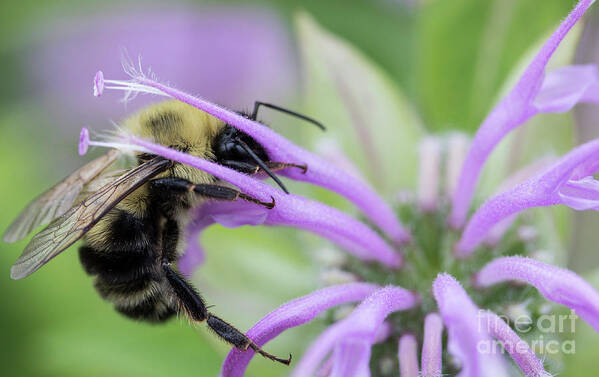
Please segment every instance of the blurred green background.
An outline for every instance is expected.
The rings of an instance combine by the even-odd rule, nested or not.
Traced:
[[[5,229],[27,202],[87,160],[75,154],[79,127],[89,125],[96,130],[109,128],[111,122],[141,105],[123,106],[110,94],[97,100],[91,94],[91,79],[98,68],[118,76],[120,50],[125,47],[133,57],[141,53],[162,79],[227,105],[250,107],[254,98],[302,106],[305,84],[293,19],[298,10],[308,13],[324,28],[352,44],[386,73],[390,81],[401,89],[427,129],[439,132],[455,128],[473,132],[491,107],[504,83],[524,58],[562,20],[574,4],[574,0],[480,0],[258,1],[180,2],[166,6],[159,3],[128,1],[83,1],[63,0],[48,2],[24,0],[0,4],[0,192],[1,196],[0,229]],[[96,295],[90,280],[81,269],[74,247],[32,276],[20,282],[9,280],[9,269],[27,241],[11,245],[0,242],[0,294],[3,304],[0,314],[0,360],[3,376],[217,376],[228,347],[215,340],[203,326],[194,331],[182,318],[162,327],[139,324],[123,319]],[[318,287],[318,269],[311,266],[309,248],[321,247],[317,239],[289,229],[242,228],[233,230],[213,227],[202,238],[208,259],[193,279],[219,314],[245,330],[277,305]],[[576,354],[568,357],[562,376],[592,376],[599,335],[580,329]],[[575,123],[571,115],[540,119],[563,124],[550,129],[556,134],[540,148],[563,152],[569,148],[588,125]],[[583,273],[591,273],[597,266],[592,229],[565,240],[577,258],[571,263]],[[292,331],[268,344],[268,351],[301,355],[301,349],[322,326],[317,323]],[[283,376],[286,368],[256,358],[248,371],[250,376]],[[598,222],[595,213],[573,220],[577,229]],[[573,52],[579,39],[575,36],[568,42]],[[585,42],[591,50],[599,41],[592,38]],[[286,135],[301,137],[291,126]]]

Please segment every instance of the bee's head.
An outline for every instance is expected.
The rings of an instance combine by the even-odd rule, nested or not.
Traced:
[[[257,166],[256,157],[263,162],[267,162],[270,160],[264,148],[254,139],[250,136],[240,131],[229,125],[225,125],[215,138],[212,144],[212,149],[215,156],[215,160],[220,163],[227,165],[234,165],[236,162],[239,166],[246,165]]]

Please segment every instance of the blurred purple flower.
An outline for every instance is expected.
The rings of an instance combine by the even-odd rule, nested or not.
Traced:
[[[33,45],[30,58],[32,92],[37,94],[44,103],[46,111],[63,126],[79,127],[83,124],[102,125],[107,118],[118,119],[149,103],[150,99],[143,99],[128,107],[115,108],[111,101],[96,101],[81,95],[82,89],[81,83],[89,82],[89,77],[101,67],[107,76],[114,77],[123,69],[115,58],[125,50],[132,56],[142,55],[153,69],[179,84],[182,89],[201,92],[206,98],[236,109],[250,108],[255,100],[267,101],[289,97],[294,91],[297,75],[294,55],[287,32],[276,16],[265,9],[257,7],[192,6],[172,5],[167,9],[148,7],[119,9],[118,13],[78,18],[76,22],[60,19],[42,26],[44,39]],[[108,98],[116,98],[116,94],[107,93]]]
[[[578,147],[533,177],[491,199],[474,214],[462,233],[458,229],[464,223],[479,172],[492,149],[509,131],[537,113],[569,111],[578,101],[599,102],[598,78],[596,66],[564,67],[544,76],[545,66],[562,39],[591,4],[591,0],[582,0],[543,47],[510,93],[496,107],[481,126],[464,161],[465,139],[453,136],[425,138],[421,146],[417,202],[406,201],[394,208],[387,204],[356,174],[347,173],[289,141],[270,129],[213,103],[168,86],[130,63],[124,64],[130,80],[105,79],[98,74],[93,82],[96,96],[107,90],[121,90],[129,100],[140,92],[175,98],[208,113],[249,134],[263,145],[272,158],[308,166],[305,175],[294,170],[283,171],[282,175],[328,188],[351,200],[380,232],[374,231],[363,222],[318,202],[295,195],[287,195],[259,180],[211,162],[126,134],[103,142],[90,141],[87,132],[82,133],[80,148],[84,151],[88,145],[110,146],[147,152],[198,168],[234,185],[244,193],[276,205],[267,210],[250,203],[208,203],[197,210],[196,221],[188,231],[194,236],[214,221],[230,227],[248,224],[283,225],[305,229],[328,238],[352,255],[341,267],[361,282],[329,287],[283,305],[258,322],[247,334],[261,346],[287,329],[306,323],[322,312],[343,303],[359,302],[350,315],[333,322],[310,346],[293,372],[292,376],[370,376],[372,368],[387,368],[387,375],[398,369],[403,376],[437,376],[452,373],[462,377],[507,376],[504,357],[490,346],[495,339],[502,343],[516,364],[526,376],[546,377],[550,375],[534,352],[503,319],[487,309],[505,312],[510,305],[532,306],[529,316],[534,320],[544,302],[541,296],[572,309],[599,332],[599,293],[574,273],[530,258],[537,246],[533,239],[508,232],[517,212],[535,206],[563,204],[579,210],[599,208],[599,183],[591,176],[599,170],[599,139]],[[254,352],[234,349],[228,355],[222,370],[222,377],[242,376]],[[450,251],[457,237],[461,237],[454,249],[459,257],[469,257],[492,228],[508,218],[509,222],[497,235],[497,245],[479,251],[482,258],[472,258],[466,263],[454,257]],[[522,284],[489,286],[514,279],[535,286],[541,294],[530,294]],[[419,369],[416,348],[422,343],[422,362]],[[447,329],[447,347],[442,349],[442,330]],[[445,145],[449,149],[445,168],[442,152]],[[190,272],[194,262],[186,262],[183,269]],[[440,197],[441,193],[451,197],[452,208],[448,208],[449,198]],[[456,164],[463,166],[458,181]],[[393,247],[403,243],[403,254]],[[448,179],[439,179],[444,167]],[[400,215],[406,221],[405,229],[399,222]],[[382,351],[373,353],[376,342]],[[480,310],[474,299],[486,306]]]

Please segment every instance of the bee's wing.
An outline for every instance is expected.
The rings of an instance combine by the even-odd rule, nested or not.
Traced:
[[[35,235],[11,269],[11,278],[20,279],[30,275],[51,259],[67,248],[79,239],[97,223],[105,214],[130,193],[156,175],[168,168],[170,161],[157,157],[129,171],[107,184],[75,206],[74,206],[63,215],[53,221],[39,233]]]
[[[120,153],[118,150],[110,150],[109,152],[88,163],[75,171],[66,178],[33,200],[20,214],[16,220],[12,223],[3,236],[4,242],[15,242],[22,239],[34,229],[41,225],[46,224],[67,212],[72,206],[84,186],[99,176],[100,173],[114,162],[119,157]]]

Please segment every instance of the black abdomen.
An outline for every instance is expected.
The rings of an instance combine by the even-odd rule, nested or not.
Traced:
[[[103,298],[113,303],[117,311],[133,319],[155,322],[164,321],[176,313],[175,303],[171,300],[170,287],[162,270],[161,265],[159,216],[152,216],[150,212],[143,219],[120,209],[114,209],[104,221],[96,225],[95,233],[101,237],[88,237],[87,244],[79,249],[80,260],[87,273],[95,277],[95,287]]]

